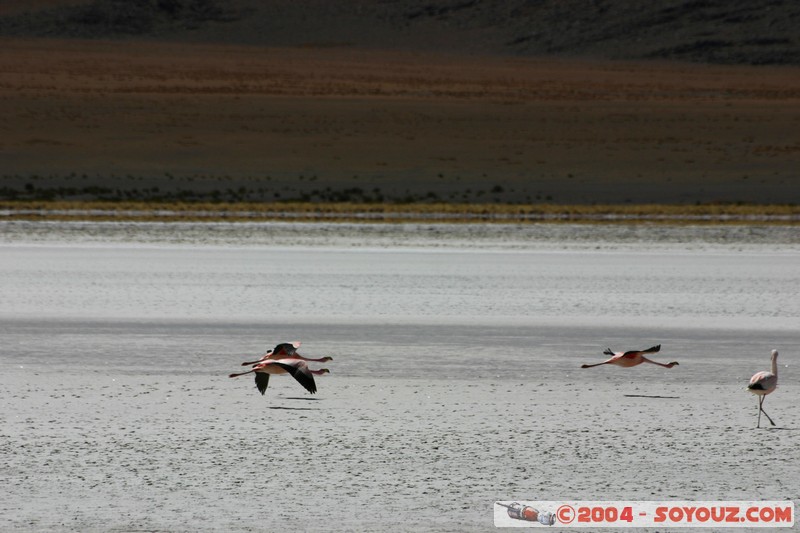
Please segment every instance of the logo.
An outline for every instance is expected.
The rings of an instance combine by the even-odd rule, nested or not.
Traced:
[[[607,527],[622,528],[628,527],[643,528],[792,528],[794,524],[794,502],[790,501],[496,501],[494,507],[494,522],[496,527],[543,527],[586,528],[594,529]]]

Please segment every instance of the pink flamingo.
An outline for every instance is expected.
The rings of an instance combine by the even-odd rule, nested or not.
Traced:
[[[277,360],[267,360],[261,363],[255,364],[251,370],[239,373],[233,373],[228,376],[232,378],[237,377],[251,373],[255,373],[255,380],[256,386],[263,396],[269,384],[269,375],[290,374],[308,391],[313,394],[317,391],[313,375],[316,374],[326,373],[327,369],[322,369],[318,371],[313,371],[309,370],[306,362],[299,359],[279,359]]]
[[[757,373],[751,377],[748,387],[748,391],[759,396],[759,412],[757,428],[760,428],[760,419],[762,411],[771,424],[775,427],[775,423],[763,409],[763,404],[765,397],[776,389],[778,381],[778,371],[777,364],[778,350],[771,350],[771,371],[762,371]]]
[[[277,344],[274,348],[270,349],[257,361],[246,362],[242,363],[242,366],[252,365],[257,364],[270,358],[274,359],[285,358],[289,358],[295,355],[297,349],[302,343],[298,341],[293,341],[293,342]]]
[[[678,362],[671,362],[667,364],[656,362],[648,359],[642,354],[651,353],[655,353],[660,351],[661,345],[657,345],[645,350],[621,352],[614,352],[607,348],[603,353],[612,356],[607,360],[603,362],[595,364],[583,364],[580,368],[588,368],[608,364],[612,364],[626,368],[638,365],[645,362],[653,364],[667,368],[671,368],[678,365]]]
[[[268,360],[289,359],[297,359],[309,362],[323,362],[332,361],[334,358],[326,356],[321,358],[308,358],[297,353],[297,349],[301,344],[298,340],[290,343],[282,343],[275,346],[275,348],[269,350],[257,361],[246,362],[242,363],[242,366],[254,365]]]

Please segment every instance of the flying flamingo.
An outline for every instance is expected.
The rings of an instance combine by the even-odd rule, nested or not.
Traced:
[[[655,353],[660,351],[661,345],[657,345],[645,350],[621,352],[614,352],[607,348],[603,353],[612,356],[607,360],[603,362],[594,364],[583,364],[580,368],[588,368],[608,364],[612,364],[626,368],[638,365],[645,362],[653,364],[667,368],[671,368],[678,365],[678,362],[671,362],[667,364],[656,362],[648,359],[642,354],[651,353]]]
[[[253,365],[259,363],[268,359],[288,358],[296,354],[296,351],[302,343],[298,341],[293,341],[293,342],[277,344],[274,348],[270,349],[257,361],[247,362],[242,363],[242,366]]]
[[[771,372],[763,371],[757,373],[751,377],[748,387],[748,391],[759,396],[759,412],[757,428],[760,428],[760,419],[762,411],[771,424],[775,427],[775,423],[763,409],[763,404],[765,397],[776,389],[778,380],[777,358],[778,354],[778,350],[772,350],[771,355]]]
[[[328,356],[320,358],[308,358],[297,353],[297,348],[302,344],[298,341],[278,344],[275,348],[269,350],[257,361],[246,362],[242,363],[242,366],[254,365],[268,360],[289,359],[297,359],[305,361],[318,362],[323,362],[332,361],[334,358]]]
[[[299,359],[280,359],[276,360],[268,360],[254,365],[253,369],[239,373],[233,373],[228,376],[232,378],[241,376],[250,373],[255,373],[255,380],[256,386],[263,396],[268,386],[270,375],[287,374],[291,374],[305,389],[314,394],[317,390],[313,375],[324,373],[324,369],[317,371],[313,371],[309,370],[306,362]]]

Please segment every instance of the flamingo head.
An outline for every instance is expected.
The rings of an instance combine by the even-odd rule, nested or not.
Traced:
[[[323,368],[318,371],[321,373],[330,373],[330,370],[326,368]]]
[[[777,350],[773,349],[771,352],[772,358],[777,358],[779,354]]]
[[[326,356],[322,358],[322,361],[325,362],[329,361],[333,361],[333,358],[329,356]]]
[[[673,361],[673,362],[668,363],[667,367],[670,368],[672,368],[674,366],[679,366],[679,363],[677,361]]]

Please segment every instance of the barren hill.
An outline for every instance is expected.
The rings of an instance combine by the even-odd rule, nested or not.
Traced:
[[[489,1],[473,0],[229,0],[11,0],[0,7],[0,36],[139,39],[276,46],[334,46],[432,51],[489,55],[562,56],[607,59],[667,59],[728,64],[800,64],[800,2],[789,0],[520,0]]]
[[[796,0],[442,0],[7,0],[0,3],[0,133],[0,199],[140,199],[151,200],[473,202],[592,204],[597,203],[800,203],[800,39],[800,3]]]

